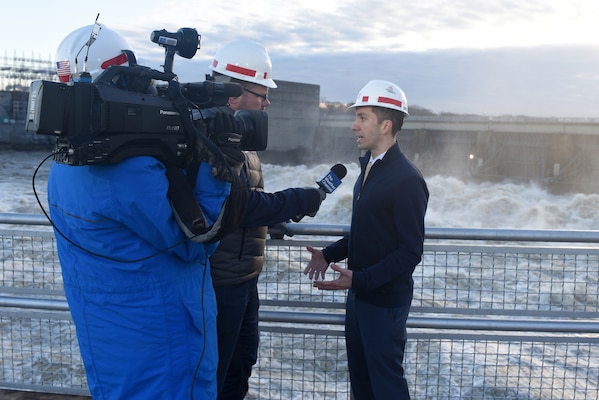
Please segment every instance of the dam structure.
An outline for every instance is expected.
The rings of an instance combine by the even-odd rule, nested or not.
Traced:
[[[410,115],[405,121],[398,140],[403,151],[422,171],[425,176],[446,175],[477,181],[493,181],[512,180],[519,183],[534,182],[553,191],[599,193],[599,162],[596,156],[599,145],[599,118],[574,119],[560,118],[540,118],[517,116],[464,116]],[[271,106],[267,108],[269,133],[267,150],[260,152],[263,162],[289,165],[344,162],[356,162],[359,154],[351,127],[354,114],[341,110],[331,113],[320,107],[320,86],[312,84],[277,80],[278,88],[270,90]],[[30,82],[37,79],[57,80],[51,62],[20,57],[0,57],[0,147],[21,150],[36,148],[53,148],[55,140],[54,136],[40,135],[25,131],[25,126]]]
[[[520,183],[532,182],[556,192],[577,192],[598,193],[599,162],[596,156],[599,149],[599,119],[547,119],[515,117],[475,117],[411,116],[404,121],[404,125],[399,134],[398,141],[403,152],[427,175],[455,176],[462,179],[480,181],[500,181],[509,180]],[[353,116],[335,116],[322,119],[319,124],[320,136],[317,141],[326,138],[327,144],[318,145],[314,148],[326,148],[335,144],[340,158],[344,158],[347,153],[356,156],[349,147],[343,147],[343,136],[348,137],[354,146],[352,133],[349,127],[353,120]]]
[[[422,171],[425,176],[440,175],[455,176],[465,180],[486,181],[512,180],[518,183],[532,182],[556,192],[576,192],[599,193],[599,161],[596,155],[599,149],[599,118],[541,118],[517,116],[462,116],[410,115],[405,121],[397,139],[402,150]],[[267,110],[269,114],[269,146],[262,158],[267,163],[308,164],[342,162],[356,162],[360,155],[351,126],[354,118],[353,113],[340,111],[329,115],[317,106],[319,101],[319,86],[290,82],[277,82],[280,88],[270,91],[272,104]]]

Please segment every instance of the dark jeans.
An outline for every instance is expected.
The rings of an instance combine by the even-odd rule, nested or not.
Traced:
[[[248,391],[248,383],[253,365],[256,363],[259,342],[258,315],[259,303],[257,289],[257,277],[237,285],[215,287],[218,311],[217,326],[219,357],[217,376],[217,381],[219,393],[218,400],[239,400],[244,398]]]
[[[403,363],[404,353],[407,338],[406,325],[410,305],[394,308],[388,308],[378,307],[354,298],[353,291],[349,290],[346,306],[346,322],[345,327],[348,362],[352,392],[354,400],[385,400],[389,399],[400,400],[410,399],[407,382],[404,377]]]

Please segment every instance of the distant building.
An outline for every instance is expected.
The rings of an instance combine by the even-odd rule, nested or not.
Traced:
[[[5,54],[4,56],[0,56],[0,124],[18,124],[25,120],[26,117],[28,94],[31,81],[39,79],[48,80],[56,80],[55,68],[52,61],[50,60],[14,55],[11,57]]]

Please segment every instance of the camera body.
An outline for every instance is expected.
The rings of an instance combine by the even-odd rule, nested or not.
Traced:
[[[171,69],[174,52],[189,58],[195,54],[191,49],[190,35],[185,35],[186,50],[177,49],[177,40],[171,40],[168,35],[177,37],[189,32],[182,29],[176,34],[171,34],[163,30],[152,33],[152,39],[166,48],[165,72],[161,72],[131,63],[135,58],[131,54],[129,66],[110,66],[92,82],[90,78],[67,83],[39,80],[31,82],[26,125],[26,131],[55,136],[59,157],[58,161],[72,165],[111,164],[132,156],[143,155],[153,156],[180,166],[185,166],[192,150],[192,133],[186,130],[182,118],[192,119],[192,111],[226,105],[228,97],[241,94],[241,85],[210,82],[179,84]],[[267,113],[261,111],[245,111],[234,114],[241,132],[231,132],[242,135],[240,150],[266,150],[268,131]],[[176,106],[175,100],[185,99],[185,115],[181,115],[182,108]],[[168,85],[153,85],[157,81],[166,81]],[[230,85],[240,86],[238,90]],[[168,40],[161,40],[165,35]]]

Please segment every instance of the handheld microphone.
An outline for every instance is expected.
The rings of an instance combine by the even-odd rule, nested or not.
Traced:
[[[346,176],[347,170],[345,166],[341,164],[335,164],[329,171],[318,180],[316,182],[318,186],[318,189],[322,191],[321,196],[322,194],[321,201],[325,199],[327,194],[332,193],[336,188],[340,186],[342,182],[341,180]],[[295,222],[299,222],[305,215],[299,215],[292,219]],[[307,215],[313,217],[316,215],[316,212]]]
[[[341,164],[335,164],[325,175],[316,182],[323,191],[328,194],[332,193],[335,189],[341,185],[341,180],[346,176],[347,170],[345,166]]]

